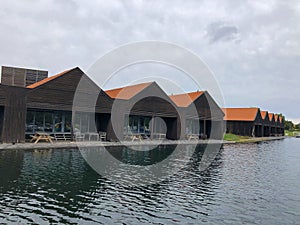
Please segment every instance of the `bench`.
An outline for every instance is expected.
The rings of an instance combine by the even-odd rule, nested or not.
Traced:
[[[71,141],[73,138],[71,133],[54,133],[54,139],[57,141]]]
[[[166,134],[164,133],[153,133],[153,137],[151,138],[158,140],[162,140],[166,139]]]

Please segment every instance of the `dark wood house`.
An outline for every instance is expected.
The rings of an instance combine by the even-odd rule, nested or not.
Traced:
[[[270,128],[270,136],[275,136],[276,134],[276,126],[275,117],[274,113],[269,113]]]
[[[280,114],[279,117],[279,132],[280,136],[284,136],[285,135],[284,132],[284,120],[282,116]]]
[[[259,108],[224,108],[223,110],[225,114],[224,120],[225,120],[227,124],[226,127],[226,133],[232,133],[238,135],[244,136],[261,137],[263,136],[263,121],[260,110]]]
[[[27,107],[26,132],[28,135],[37,131],[42,131],[54,134],[63,133],[70,133],[72,134],[76,132],[87,133],[103,131],[106,132],[110,122],[110,111],[112,103],[112,99],[93,82],[82,70],[77,67],[63,72],[54,76],[44,79],[31,85],[27,86]]]
[[[275,135],[278,136],[283,136],[284,134],[283,123],[282,116],[278,115],[279,114],[274,114],[275,126]]]
[[[207,91],[198,91],[185,94],[171,95],[170,97],[179,109],[181,116],[181,122],[182,128],[181,133],[183,134],[183,138],[188,137],[192,135],[196,135],[201,138],[223,139],[223,132],[224,128],[223,121],[224,114],[222,110],[216,103]]]
[[[111,111],[115,140],[123,140],[132,135],[141,135],[145,138],[155,139],[160,138],[165,138],[175,140],[180,138],[180,119],[175,105],[162,89],[154,82],[148,82],[105,91],[114,101]]]
[[[261,115],[263,123],[263,132],[262,136],[265,137],[271,136],[270,135],[270,124],[269,115],[268,111],[261,111]]]
[[[77,67],[63,72],[54,76],[44,78],[34,83],[28,81],[21,84],[19,78],[13,78],[18,81],[18,86],[16,86],[0,85],[0,142],[11,143],[24,142],[26,138],[36,132],[46,132],[53,135],[64,134],[69,134],[69,137],[73,137],[74,132],[78,131],[83,133],[104,131],[106,133],[110,123],[110,112],[113,100],[103,91],[81,70]],[[18,74],[29,77],[28,73],[16,73],[12,71],[14,75]],[[10,81],[7,74],[3,83]],[[10,70],[3,70],[8,73]],[[13,85],[15,81],[10,82]]]

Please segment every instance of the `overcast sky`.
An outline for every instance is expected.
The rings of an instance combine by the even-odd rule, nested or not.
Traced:
[[[250,107],[257,106],[270,111],[284,114],[289,119],[300,123],[300,2],[292,0],[285,1],[267,0],[252,0],[246,1],[224,0],[214,1],[210,0],[166,1],[114,1],[28,0],[2,0],[0,8],[0,64],[32,68],[45,69],[52,75],[66,69],[78,66],[85,71],[101,56],[112,49],[129,42],[149,40],[156,40],[174,43],[189,49],[198,55],[209,67],[213,72],[224,95],[226,106],[231,107]],[[188,80],[183,80],[184,91],[196,91],[188,85]],[[152,70],[160,73],[173,71],[159,66]],[[148,73],[156,66],[149,66]]]

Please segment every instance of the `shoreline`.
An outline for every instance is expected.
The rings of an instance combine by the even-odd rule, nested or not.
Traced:
[[[78,142],[74,141],[68,142],[67,141],[53,142],[53,144],[46,142],[41,142],[36,144],[27,142],[26,143],[6,144],[0,144],[0,150],[26,150],[59,149],[80,148],[99,147],[122,146],[126,145],[127,146],[134,146],[145,145],[149,146],[162,144],[163,145],[175,145],[179,144],[184,145],[197,144],[195,145],[202,144],[218,144],[222,145],[233,144],[239,144],[258,143],[266,141],[282,140],[288,137],[284,136],[278,137],[265,137],[245,139],[240,140],[236,141],[216,140],[165,140],[143,141],[137,141],[133,142],[129,141],[119,142],[101,142],[97,141],[93,142]]]

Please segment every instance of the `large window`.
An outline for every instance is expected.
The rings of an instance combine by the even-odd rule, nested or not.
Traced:
[[[162,118],[158,117],[154,117],[150,122],[150,126],[152,130],[153,134],[165,134],[167,131],[167,127],[165,122]]]
[[[125,134],[132,133],[137,133],[146,134],[146,135],[150,134],[150,127],[149,129],[151,117],[138,116],[130,115],[128,117],[128,114],[125,118],[124,131]]]
[[[76,112],[75,115],[74,132],[88,133],[89,132],[97,132],[95,117],[95,114],[93,113],[88,113]]]
[[[32,133],[40,131],[45,132],[51,133],[62,132],[71,132],[71,113],[69,112],[63,112],[55,111],[57,112],[42,111],[28,110],[27,112],[26,125],[26,133]]]
[[[187,119],[186,122],[186,134],[199,134],[200,132],[200,124],[198,119]]]

